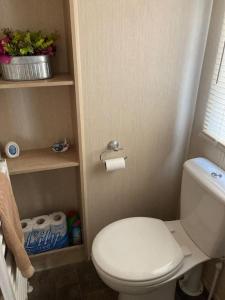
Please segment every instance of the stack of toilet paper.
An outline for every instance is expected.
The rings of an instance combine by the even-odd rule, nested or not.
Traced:
[[[69,242],[68,239],[67,228],[66,215],[62,212],[57,212],[50,215],[45,215],[33,218],[34,219],[25,219],[21,221],[21,223],[24,235],[25,243],[25,248],[28,254],[35,254],[46,251],[54,249],[62,248],[68,246]]]

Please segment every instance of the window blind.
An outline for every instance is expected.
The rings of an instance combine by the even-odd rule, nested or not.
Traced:
[[[203,128],[203,133],[204,133],[217,142],[225,146],[225,19],[222,28],[220,40],[214,70],[211,84],[209,94],[205,116]]]

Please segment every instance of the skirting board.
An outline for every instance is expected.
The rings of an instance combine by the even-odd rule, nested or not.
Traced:
[[[69,264],[81,262],[85,260],[85,254],[84,247],[83,245],[79,245],[77,246],[73,246],[65,248],[50,251],[30,256],[31,262],[33,265],[36,271],[40,271],[57,267]]]

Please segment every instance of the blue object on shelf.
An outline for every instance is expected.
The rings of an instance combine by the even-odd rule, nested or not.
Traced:
[[[25,244],[25,248],[28,254],[35,254],[47,251],[61,248],[69,246],[69,242],[68,233],[63,236],[57,233],[53,233],[49,230],[50,231],[46,231],[36,232],[34,231],[30,233],[27,239]]]
[[[65,138],[64,141],[61,141],[56,143],[51,146],[52,150],[55,152],[64,152],[68,150],[70,146],[70,144],[69,140]]]
[[[73,245],[77,245],[81,244],[81,230],[80,226],[73,226],[72,231],[72,241]]]

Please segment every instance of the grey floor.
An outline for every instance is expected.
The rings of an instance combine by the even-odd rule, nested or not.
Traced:
[[[29,300],[98,300],[117,300],[117,293],[106,287],[104,283],[100,279],[97,274],[93,266],[90,262],[83,262],[83,263],[65,266],[57,268],[36,273],[30,281],[34,288],[33,292],[29,294]],[[203,300],[207,299],[204,296],[200,297],[186,297],[179,291],[177,291],[176,300]]]

